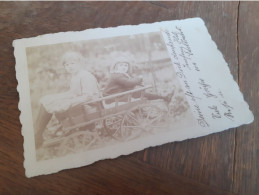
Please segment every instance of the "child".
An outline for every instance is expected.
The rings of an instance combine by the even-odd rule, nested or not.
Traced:
[[[134,77],[131,76],[132,67],[130,65],[126,60],[122,61],[119,61],[111,68],[112,72],[109,79],[107,84],[104,90],[104,94],[105,96],[109,95],[123,92],[128,91],[133,89],[137,86],[141,85],[143,80],[142,78]],[[150,100],[161,99],[168,103],[170,102],[174,92],[166,96],[162,96],[155,94],[144,92],[144,97],[145,97]],[[135,92],[132,96],[136,98],[141,96],[140,92],[136,93]]]
[[[70,83],[70,87],[69,91],[62,93],[57,94],[53,94],[45,96],[40,99],[40,110],[35,125],[35,140],[36,148],[38,148],[42,145],[43,141],[42,134],[51,118],[54,113],[60,113],[65,111],[72,107],[77,105],[83,102],[88,101],[94,98],[99,96],[98,84],[96,78],[89,72],[85,70],[82,70],[83,61],[83,57],[79,53],[73,52],[66,52],[62,58],[62,64],[67,72],[71,74],[72,76]]]

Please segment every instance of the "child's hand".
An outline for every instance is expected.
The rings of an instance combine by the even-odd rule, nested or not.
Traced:
[[[141,75],[138,77],[139,81],[139,85],[142,85],[143,83],[143,76]]]

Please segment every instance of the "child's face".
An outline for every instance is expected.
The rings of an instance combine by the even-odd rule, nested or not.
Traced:
[[[119,62],[118,64],[117,62],[116,68],[117,72],[124,73],[128,72],[128,67],[129,69],[128,64],[129,63],[123,62]]]
[[[79,70],[80,65],[79,62],[74,61],[70,60],[72,61],[68,61],[64,63],[65,70],[69,73],[74,74],[78,72]]]

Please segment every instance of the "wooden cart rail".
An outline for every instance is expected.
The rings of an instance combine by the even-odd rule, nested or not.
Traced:
[[[143,98],[143,94],[144,90],[153,87],[150,85],[148,86],[142,87],[124,92],[103,97],[93,100],[87,102],[83,102],[71,108],[67,112],[61,113],[57,113],[55,114],[58,119],[61,123],[65,132],[68,132],[74,129],[77,129],[84,126],[103,120],[107,117],[124,113],[124,112],[144,103],[145,99]],[[138,98],[133,98],[131,94],[141,92],[141,96]],[[125,96],[126,101],[120,101],[120,96]],[[115,100],[108,104],[104,102],[107,101],[106,100]],[[71,125],[64,125],[69,124]]]
[[[106,100],[108,100],[115,99],[115,102],[119,103],[119,99],[116,99],[117,98],[122,96],[129,95],[134,93],[143,91],[149,88],[152,88],[152,86],[150,85],[147,86],[138,88],[124,92],[119,93],[107,96],[104,96],[101,94],[102,97],[95,100],[92,100],[87,102],[83,102],[77,105],[78,106],[93,104],[95,103],[102,102],[104,103],[104,108],[106,104],[106,103],[103,102]],[[131,99],[132,98],[129,98],[129,102]],[[141,98],[144,96],[139,97]]]

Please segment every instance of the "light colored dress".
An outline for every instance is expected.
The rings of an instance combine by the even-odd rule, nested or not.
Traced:
[[[94,75],[89,72],[85,70],[81,70],[76,73],[76,74],[72,76],[70,84],[70,90],[66,92],[62,93],[47,95],[41,98],[40,102],[44,107],[48,113],[61,112],[66,110],[72,106],[79,104],[84,101],[91,100],[91,99],[99,97],[98,83]]]

